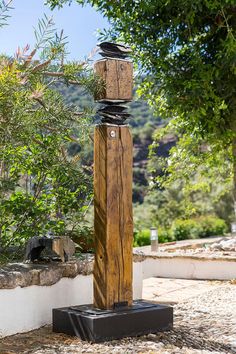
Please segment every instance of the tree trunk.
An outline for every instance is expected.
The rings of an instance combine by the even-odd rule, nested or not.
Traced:
[[[235,220],[236,218],[236,137],[233,137],[232,143],[232,147],[233,167],[233,196],[234,206]]]

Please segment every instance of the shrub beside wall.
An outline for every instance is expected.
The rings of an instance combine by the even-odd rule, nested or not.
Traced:
[[[213,216],[203,216],[193,219],[176,219],[173,223],[170,229],[158,228],[158,235],[159,243],[163,243],[178,240],[192,239],[201,238],[212,236],[223,235],[227,232],[228,228],[224,220]],[[134,247],[150,245],[150,229],[145,229],[135,232],[134,237]]]

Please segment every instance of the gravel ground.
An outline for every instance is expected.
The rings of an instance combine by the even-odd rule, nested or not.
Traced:
[[[154,353],[167,354],[171,353],[190,354],[203,354],[218,353],[231,354],[236,353],[236,285],[232,282],[220,282],[216,287],[215,283],[210,290],[204,293],[180,302],[174,306],[174,330],[168,332],[149,335],[137,338],[130,338],[99,344],[92,344],[80,341],[79,339],[60,334],[53,334],[50,327],[45,327],[38,330],[5,338],[0,341],[0,354],[65,354],[88,353]]]

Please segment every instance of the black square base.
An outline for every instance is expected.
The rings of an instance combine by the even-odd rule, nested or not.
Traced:
[[[53,309],[53,332],[60,332],[74,336],[77,336],[84,340],[96,343],[131,336],[143,335],[160,331],[169,330],[173,328],[173,308],[169,306],[154,304],[153,303],[141,300],[134,301],[132,306],[117,308],[113,310],[102,310],[93,308],[93,305],[84,305]]]

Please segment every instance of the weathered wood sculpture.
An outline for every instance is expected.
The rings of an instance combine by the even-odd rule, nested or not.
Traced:
[[[94,307],[110,309],[120,305],[132,305],[132,254],[133,232],[132,201],[132,138],[128,126],[123,124],[129,116],[126,112],[126,107],[116,104],[128,102],[132,97],[132,91],[133,71],[131,62],[109,57],[96,62],[94,67],[95,73],[104,79],[106,88],[99,98],[99,102],[106,103],[106,106],[98,110],[103,122],[95,127],[94,152],[94,212],[95,254],[94,277]],[[116,56],[114,43],[111,48],[107,45],[110,55]],[[119,52],[123,53],[123,46]],[[100,44],[101,49],[105,46]]]
[[[103,106],[98,111],[102,122],[95,127],[94,150],[94,211],[95,257],[93,277],[94,297],[93,304],[66,307],[53,310],[53,331],[79,336],[83,340],[98,342],[121,338],[127,336],[133,336],[171,329],[173,325],[173,311],[171,307],[163,305],[158,305],[142,300],[133,300],[132,289],[132,254],[133,232],[132,201],[132,139],[129,129],[125,122],[129,115],[124,104],[132,99],[132,63],[125,57],[130,53],[130,49],[121,45],[107,42],[100,44],[101,54],[104,58],[95,63],[95,71],[104,81],[104,89],[96,98]]]

